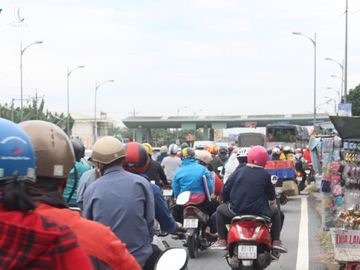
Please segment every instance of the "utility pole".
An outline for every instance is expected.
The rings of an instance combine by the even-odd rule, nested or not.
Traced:
[[[345,55],[344,77],[344,101],[346,104],[347,100],[347,85],[348,71],[347,66],[348,68],[348,0],[346,0],[345,20]]]

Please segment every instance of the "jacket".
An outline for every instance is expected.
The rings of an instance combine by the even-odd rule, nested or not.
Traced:
[[[132,255],[127,251],[126,247],[109,228],[99,223],[93,222],[81,217],[79,212],[64,208],[58,208],[41,202],[36,209],[36,212],[60,224],[64,224],[70,227],[76,233],[80,245],[84,250],[88,256],[100,261],[99,263],[93,263],[101,267],[95,267],[95,269],[107,269],[101,265],[109,266],[113,269],[136,270],[140,270],[140,267]]]
[[[80,248],[74,233],[69,227],[55,223],[40,215],[34,212],[24,213],[16,211],[6,211],[0,204],[0,269],[17,269],[40,270],[64,270],[93,269],[89,259],[84,250]]]
[[[74,166],[73,167],[70,171],[70,173],[65,190],[64,191],[64,195],[65,201],[69,203],[70,205],[74,205],[76,204],[77,196],[77,192],[79,184],[80,177],[81,177],[83,173],[91,169],[91,167],[83,162],[79,161],[81,162],[76,161]],[[75,189],[74,190],[74,185],[75,185]]]
[[[113,166],[106,169],[103,176],[90,185],[86,190],[84,194],[83,207],[84,207],[83,214],[86,218],[99,222],[110,227],[117,237],[121,239],[126,245],[131,254],[135,257],[138,263],[143,267],[152,253],[152,248],[151,243],[153,239],[153,229],[155,212],[154,201],[154,195],[150,183],[144,177],[125,171],[121,166]]]
[[[183,160],[182,164],[179,168],[175,173],[172,183],[173,193],[175,198],[181,193],[185,191],[191,191],[192,194],[205,194],[203,183],[203,176],[205,176],[209,189],[210,194],[212,194],[214,186],[213,184],[213,180],[209,171],[203,166],[197,163],[194,158],[188,158]]]
[[[168,183],[167,178],[162,167],[161,167],[160,163],[159,163],[155,161],[150,158],[150,161],[148,169],[142,174],[145,174],[150,181],[155,181],[156,184],[160,186],[160,181],[164,183],[163,184],[167,185]]]

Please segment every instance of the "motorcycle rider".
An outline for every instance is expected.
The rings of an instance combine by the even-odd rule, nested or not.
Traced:
[[[223,162],[218,155],[219,151],[218,147],[215,145],[210,145],[208,149],[207,149],[210,153],[212,155],[213,159],[210,164],[211,167],[213,172],[219,173],[218,168],[223,166],[224,164]]]
[[[58,224],[40,215],[34,211],[36,206],[35,202],[31,199],[30,192],[35,181],[36,157],[34,149],[29,137],[19,126],[10,121],[0,118],[0,229],[1,233],[0,238],[0,269],[35,269],[39,270],[52,269],[58,270],[65,269],[93,269],[89,259],[82,248],[80,248],[76,237],[74,233],[69,227]]]
[[[275,191],[270,176],[264,168],[268,158],[267,150],[261,146],[255,146],[250,149],[247,157],[248,161],[247,165],[239,168],[230,176],[223,189],[222,196],[224,203],[217,208],[216,216],[219,239],[212,246],[213,249],[226,249],[226,224],[230,223],[234,216],[246,214],[259,215],[270,217],[272,222],[271,233],[273,244],[273,249],[283,252],[287,252],[286,248],[284,248],[280,239],[281,223],[281,216],[279,211],[275,205]],[[268,202],[271,201],[271,206]]]
[[[152,159],[153,150],[151,145],[148,143],[144,143],[143,146],[145,147],[146,151],[147,152],[150,159],[149,164],[146,171],[144,173],[150,181],[155,181],[155,182],[158,186],[167,185],[168,185],[167,177],[166,176],[163,169],[160,164]]]
[[[284,160],[293,161],[294,159],[293,153],[291,148],[289,147],[291,146],[285,146],[283,149],[282,153],[281,153],[279,158],[280,160]]]
[[[155,219],[159,222],[161,231],[166,233],[175,234],[182,226],[180,223],[176,223],[168,208],[167,203],[164,197],[163,197],[161,189],[155,184],[151,184],[154,196],[155,212]],[[128,171],[142,176],[148,180],[147,177],[144,173],[149,165],[150,162],[149,157],[144,146],[135,142],[131,142],[126,145],[126,155],[124,163],[124,169]]]
[[[64,191],[64,195],[63,195],[66,202],[71,206],[77,206],[76,199],[77,201],[77,193],[79,184],[79,180],[83,174],[85,172],[91,169],[89,165],[84,162],[82,162],[82,158],[84,157],[85,152],[85,148],[81,141],[77,139],[71,139],[71,143],[75,154],[75,161],[76,159],[74,166],[71,168],[70,173],[69,179],[67,181],[66,187]]]
[[[275,160],[280,160],[281,151],[280,148],[276,147],[275,146],[272,150],[272,159],[270,160],[277,161]]]
[[[197,163],[195,157],[195,153],[193,149],[188,147],[183,149],[182,152],[183,161],[181,166],[176,172],[173,178],[172,184],[174,199],[181,193],[187,191],[191,191],[191,197],[190,202],[206,213],[210,215],[213,211],[213,205],[208,201],[205,190],[203,182],[203,176],[205,176],[210,195],[213,193],[213,180],[209,171],[203,166]],[[183,223],[183,205],[176,205],[173,209],[173,213],[174,217],[177,222]]]
[[[141,269],[133,256],[127,251],[126,247],[112,231],[107,227],[99,223],[88,220],[82,217],[79,212],[70,210],[62,195],[64,190],[69,172],[73,167],[74,157],[74,153],[70,142],[66,134],[57,126],[49,122],[41,121],[26,121],[19,124],[29,136],[34,146],[37,157],[37,170],[36,172],[37,180],[33,187],[37,188],[31,192],[32,199],[38,203],[36,212],[60,224],[64,224],[73,229],[79,241],[80,245],[91,259],[94,268],[99,270],[111,268],[114,269]],[[63,166],[62,172],[54,170],[58,166]]]
[[[144,177],[125,171],[123,167],[126,152],[125,147],[118,139],[110,136],[105,136],[98,140],[93,147],[92,158],[101,172],[102,176],[88,187],[84,194],[84,208],[83,213],[86,218],[102,223],[110,227],[113,231],[126,245],[128,249],[143,269],[153,269],[156,261],[160,254],[158,247],[152,245],[154,220],[155,214],[154,197],[151,185]]]
[[[220,158],[224,165],[225,164],[226,164],[227,161],[229,157],[229,152],[227,147],[223,146],[222,145],[219,149],[218,157]]]
[[[166,157],[162,160],[161,165],[163,168],[168,182],[171,183],[175,172],[180,166],[182,162],[180,158],[177,156],[178,150],[178,146],[175,144],[171,144],[169,147],[169,156]]]
[[[168,149],[166,145],[164,145],[160,147],[160,154],[157,158],[156,161],[161,164],[164,158],[168,156]]]

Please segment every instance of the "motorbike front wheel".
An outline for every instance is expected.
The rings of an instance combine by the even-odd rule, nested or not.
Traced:
[[[189,235],[187,241],[187,245],[189,253],[190,258],[196,258],[198,255],[199,240],[198,237],[198,232],[196,229],[193,234]]]

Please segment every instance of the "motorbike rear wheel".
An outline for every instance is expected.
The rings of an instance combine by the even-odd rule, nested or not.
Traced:
[[[199,240],[198,236],[198,232],[196,229],[193,234],[188,236],[187,242],[187,246],[189,253],[190,258],[194,258],[198,257]]]

